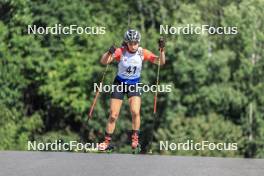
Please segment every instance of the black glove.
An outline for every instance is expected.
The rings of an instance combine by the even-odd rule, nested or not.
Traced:
[[[163,50],[165,46],[165,40],[162,36],[158,41],[159,46],[160,47],[158,48]]]
[[[108,52],[111,54],[114,54],[116,49],[114,45],[113,45],[109,48]]]

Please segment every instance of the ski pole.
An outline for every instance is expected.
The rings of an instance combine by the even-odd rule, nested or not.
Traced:
[[[96,94],[93,100],[92,106],[90,107],[89,116],[88,115],[89,119],[92,117],[93,111],[95,106],[100,92],[99,93],[99,89],[97,89]],[[105,75],[108,70],[109,65],[108,61],[112,59],[112,54],[108,57],[107,62],[107,64],[102,76],[101,80],[99,85],[103,84],[103,83],[105,76]]]
[[[158,58],[158,68],[156,82],[156,90],[154,98],[154,108],[153,113],[156,114],[157,106],[157,102],[158,90],[159,80],[160,66],[160,58]],[[161,48],[160,51],[161,53]]]
[[[154,98],[154,103],[153,118],[153,122],[151,128],[151,134],[149,146],[149,151],[148,153],[152,154],[152,149],[153,137],[154,137],[152,133],[153,133],[155,126],[155,125],[157,118],[157,113],[156,115],[157,110],[157,106],[158,92],[159,79],[160,71],[160,56],[158,59],[158,68],[156,82],[156,90]],[[162,38],[160,38],[159,43],[159,47],[160,55],[165,45],[160,43],[162,39],[164,43],[164,39]]]
[[[157,116],[156,118],[157,106],[158,88],[159,82],[160,66],[160,58],[158,58],[158,68],[156,80],[156,89],[154,97],[154,108],[153,113],[154,117],[152,118],[154,118],[153,123],[151,127],[151,133],[152,133],[154,129],[155,123]],[[151,134],[150,142],[149,146],[149,150],[148,153],[152,154],[152,146],[153,138],[153,134]],[[158,50],[161,52],[161,49]]]

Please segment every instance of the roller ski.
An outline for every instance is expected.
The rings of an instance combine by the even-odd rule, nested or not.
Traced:
[[[131,144],[132,154],[139,154],[141,151],[141,147],[139,143],[139,136],[137,132],[136,132],[132,134],[131,139]]]
[[[98,152],[103,153],[112,153],[112,152],[114,148],[114,147],[111,143],[111,137],[109,136],[105,136],[105,138],[103,142],[98,145]]]

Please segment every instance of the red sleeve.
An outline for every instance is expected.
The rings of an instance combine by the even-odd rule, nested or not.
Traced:
[[[146,49],[143,49],[144,60],[147,61],[149,61],[153,63],[155,61],[155,57],[156,58],[158,57],[150,51]]]
[[[115,51],[114,55],[112,56],[118,61],[120,61],[121,55],[122,57],[123,48],[117,48]]]

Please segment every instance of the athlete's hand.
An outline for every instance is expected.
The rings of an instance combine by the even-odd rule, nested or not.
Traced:
[[[113,45],[109,48],[108,52],[111,54],[114,54],[116,49],[114,45]]]
[[[159,50],[162,50],[163,51],[165,47],[165,39],[162,37],[158,40]]]

